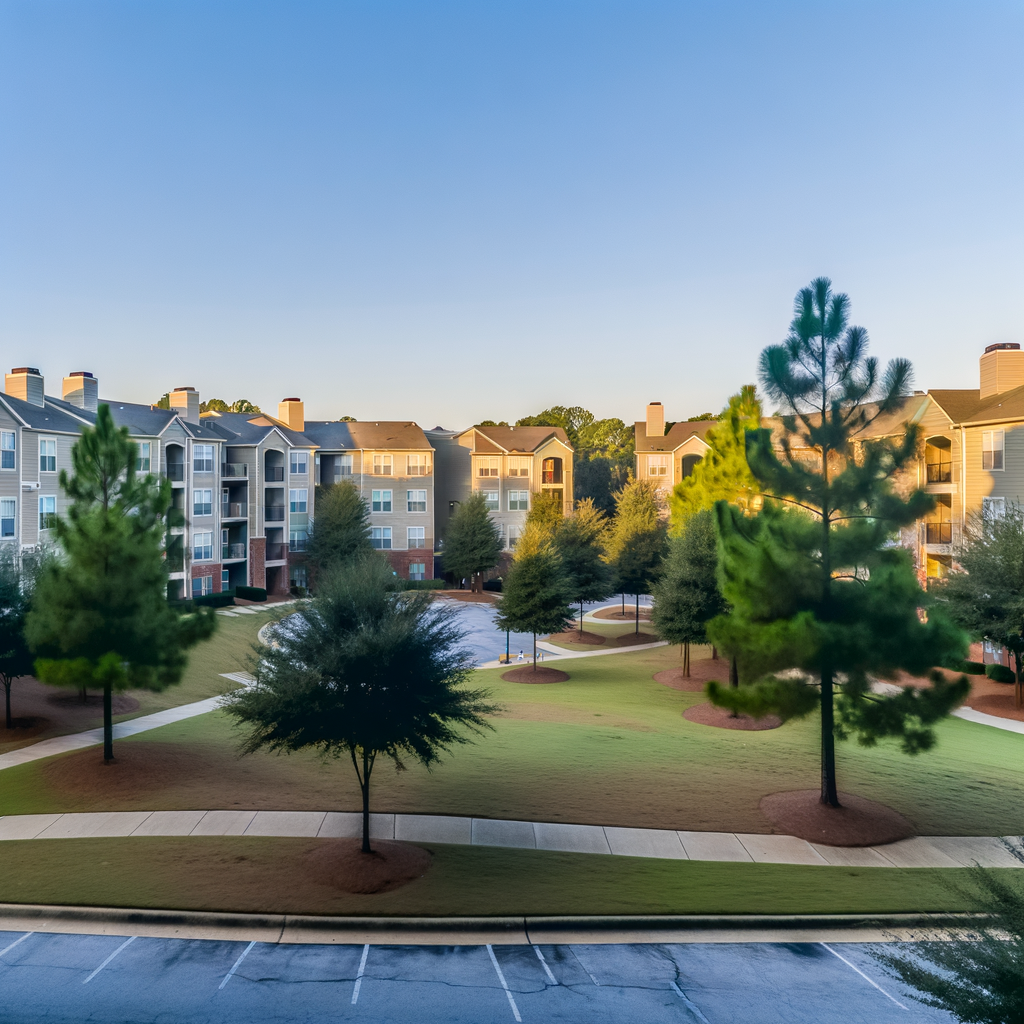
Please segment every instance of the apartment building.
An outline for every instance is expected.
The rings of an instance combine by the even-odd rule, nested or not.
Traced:
[[[356,486],[370,510],[371,544],[387,555],[395,572],[402,578],[417,580],[433,578],[435,496],[434,479],[434,450],[421,428],[410,421],[319,421],[305,423],[304,435],[316,445],[314,482],[322,487],[348,480]]]
[[[635,473],[637,479],[645,479],[654,485],[660,497],[665,499],[677,483],[690,474],[709,449],[706,439],[707,432],[717,425],[717,421],[687,421],[670,424],[667,431],[663,405],[658,401],[647,405],[645,421],[635,423]]]

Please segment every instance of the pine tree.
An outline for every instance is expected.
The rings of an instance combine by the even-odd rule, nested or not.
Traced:
[[[250,730],[243,744],[243,754],[265,749],[283,753],[311,748],[328,758],[350,758],[361,788],[363,820],[362,851],[369,854],[370,778],[378,757],[389,757],[400,771],[407,756],[429,768],[456,744],[468,742],[465,731],[478,734],[490,727],[484,717],[501,709],[489,703],[486,691],[466,688],[473,669],[455,611],[431,603],[430,595],[420,592],[394,592],[390,569],[382,559],[366,556],[345,562],[322,582],[315,599],[295,612],[299,626],[278,632],[276,644],[262,651],[254,669],[255,684],[233,692],[225,699],[225,710]]]
[[[723,500],[737,504],[742,508],[749,507],[759,488],[749,469],[746,456],[746,431],[760,428],[762,411],[754,385],[746,385],[730,399],[717,424],[707,432],[706,441],[711,448],[696,465],[690,475],[674,486],[670,499],[672,533],[680,535],[690,517],[703,509],[711,509],[717,501]]]
[[[310,524],[307,552],[307,561],[311,569],[314,586],[319,576],[328,575],[341,565],[371,552],[369,508],[354,483],[344,482],[318,488],[314,507],[316,512]]]
[[[0,552],[0,680],[5,690],[5,723],[7,731],[12,729],[11,689],[15,678],[32,674],[35,659],[25,637],[25,626],[35,582],[45,557],[33,552],[17,553],[6,544]]]
[[[604,549],[602,541],[607,529],[607,519],[595,506],[593,500],[588,498],[577,503],[572,516],[563,519],[554,536],[554,542],[568,580],[572,602],[580,606],[580,631],[583,631],[583,607],[586,602],[603,600],[612,594],[615,582],[614,572],[604,559]]]
[[[616,514],[609,533],[608,556],[616,573],[618,590],[635,596],[636,608],[635,632],[639,634],[639,594],[651,592],[667,549],[666,526],[660,515],[660,509],[653,484],[645,480],[631,479],[616,495]]]
[[[672,538],[661,576],[653,590],[654,604],[651,621],[662,640],[683,646],[683,671],[686,676],[690,675],[690,644],[707,644],[706,623],[725,610],[717,579],[718,564],[716,520],[712,510],[704,509],[689,517],[681,536]]]
[[[112,691],[131,687],[159,690],[179,681],[187,662],[186,648],[212,633],[216,623],[212,607],[183,615],[168,604],[163,519],[170,502],[170,481],[136,473],[137,445],[130,440],[127,428],[116,428],[107,405],[99,405],[95,428],[85,428],[72,450],[73,477],[62,470],[58,481],[72,502],[65,518],[57,517],[52,525],[63,555],[50,561],[40,573],[26,621],[26,638],[38,656],[35,665],[37,679],[54,685],[102,688],[104,697],[104,761],[112,761]]]
[[[530,508],[527,514],[526,521],[527,526],[535,525],[549,538],[553,538],[555,534],[562,524],[564,518],[563,503],[557,495],[549,491],[534,492],[531,496]]]
[[[455,512],[448,521],[443,547],[443,562],[445,570],[454,574],[456,581],[468,577],[473,588],[478,575],[491,569],[497,564],[502,550],[501,536],[487,509],[486,500],[482,492],[475,492],[459,504]]]
[[[778,448],[768,428],[747,432],[748,465],[766,496],[765,506],[754,516],[721,500],[716,506],[721,543],[723,595],[732,610],[709,623],[710,639],[738,659],[742,677],[761,681],[729,691],[709,683],[709,697],[716,704],[760,716],[772,711],[784,718],[821,711],[821,801],[838,807],[834,739],[856,735],[862,744],[872,745],[885,736],[899,738],[906,753],[925,751],[936,742],[931,725],[955,707],[969,691],[966,677],[950,684],[936,671],[930,689],[903,688],[893,697],[872,692],[871,676],[892,677],[901,669],[916,675],[963,658],[966,637],[936,608],[921,612],[930,602],[918,585],[909,553],[892,543],[900,527],[918,520],[935,502],[921,489],[901,498],[892,478],[917,455],[919,430],[908,423],[900,437],[866,438],[865,432],[878,416],[898,411],[912,376],[909,362],[894,359],[882,375],[875,360],[866,356],[867,336],[863,328],[848,326],[848,297],[833,294],[828,279],[818,279],[799,293],[788,340],[761,353],[760,377],[767,394],[785,407]],[[797,668],[805,678],[780,678],[769,673]]]

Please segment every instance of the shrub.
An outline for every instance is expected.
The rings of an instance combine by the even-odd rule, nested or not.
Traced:
[[[442,579],[424,579],[422,580],[400,580],[401,586],[399,589],[409,591],[437,590],[444,589],[446,582]]]
[[[986,671],[986,665],[982,662],[966,660],[953,668],[968,675],[985,675]]]
[[[227,590],[226,592],[214,593],[193,598],[192,603],[193,607],[198,607],[203,606],[216,608],[234,604],[234,594]]]
[[[262,602],[267,600],[267,592],[264,588],[245,586],[237,586],[235,589],[235,597],[242,599],[257,602]]]
[[[483,584],[483,590],[486,591],[501,593],[502,591],[502,580],[499,579],[485,581]]]
[[[985,675],[990,679],[996,682],[1010,684],[1015,683],[1015,676],[1013,672],[1009,667],[999,664],[990,664],[985,666]]]

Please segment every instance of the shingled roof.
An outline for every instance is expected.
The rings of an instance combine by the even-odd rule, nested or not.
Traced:
[[[635,449],[637,453],[652,452],[675,451],[691,438],[695,436],[706,442],[706,434],[719,423],[714,420],[676,422],[663,436],[648,436],[646,432],[646,421],[635,422]]]
[[[550,426],[484,426],[476,425],[472,428],[492,442],[500,452],[513,452],[532,453],[553,436],[571,449],[566,432],[563,428]]]

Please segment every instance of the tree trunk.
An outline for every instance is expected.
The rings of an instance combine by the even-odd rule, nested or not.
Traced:
[[[832,673],[830,667],[823,667],[821,674],[821,791],[820,802],[832,807],[841,806],[838,800],[835,755],[833,683]]]
[[[6,725],[6,730],[11,730],[13,726],[11,707],[11,680],[4,679],[5,693]]]
[[[635,632],[638,636],[639,632],[639,597],[638,593],[635,597]]]
[[[362,841],[361,852],[365,854],[373,853],[370,846],[369,790],[371,769],[368,761],[368,757],[364,749],[363,754],[363,777],[360,783],[362,799]]]
[[[1022,659],[1024,659],[1024,652],[1020,651],[1014,652],[1015,666],[1015,707],[1018,708],[1024,707],[1024,679],[1022,679]]]
[[[734,653],[731,657],[729,675],[729,679],[730,687],[738,689],[739,685],[738,666],[737,658]],[[730,717],[735,718],[740,717],[735,710],[731,712]]]
[[[581,599],[580,604],[580,624],[579,629],[582,640],[582,635],[584,631],[584,612],[583,607],[584,603]]]
[[[112,745],[112,688],[109,683],[104,686],[103,698],[104,762],[108,764],[114,760]]]
[[[686,677],[690,677],[691,673],[690,666],[690,645],[688,641],[683,644],[683,672]]]
[[[712,645],[712,660],[718,660],[718,651],[716,646]]]
[[[533,638],[533,671],[535,672],[537,668],[537,654],[536,637],[536,633],[532,634]]]
[[[621,608],[621,614],[624,619],[625,610],[624,591],[621,595],[621,599],[622,603]]]

